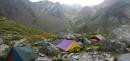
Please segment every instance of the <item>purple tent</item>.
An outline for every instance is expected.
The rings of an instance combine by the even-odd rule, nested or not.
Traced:
[[[72,40],[68,40],[64,39],[62,42],[55,46],[57,47],[64,50],[65,52],[67,48],[73,41]]]

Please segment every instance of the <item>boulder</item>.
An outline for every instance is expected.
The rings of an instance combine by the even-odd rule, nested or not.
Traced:
[[[118,40],[111,40],[107,41],[101,44],[100,47],[102,49],[106,49],[119,52],[125,52],[127,47],[126,43],[119,42]]]
[[[123,54],[117,57],[117,61],[130,61],[130,53],[126,53],[128,54]]]
[[[123,25],[120,27],[115,29],[111,32],[110,37],[112,39],[116,39],[117,41],[118,43],[118,41],[128,43],[126,44],[130,44],[130,25]]]
[[[0,45],[3,44],[3,40],[4,39],[0,38]]]
[[[0,57],[4,57],[8,52],[9,46],[4,44],[1,44],[0,47]]]
[[[108,41],[104,43],[102,43],[101,47],[104,48],[110,49],[113,50],[120,52],[125,52],[127,47],[130,45],[130,25],[124,25],[120,26],[120,27],[113,30],[110,34],[110,36],[109,41]]]
[[[14,41],[14,47],[19,47],[30,46],[30,44],[28,43],[26,38],[24,38],[17,41]]]
[[[70,39],[75,39],[75,36],[70,33],[68,35],[67,34],[65,38]]]
[[[39,48],[39,52],[43,54],[45,54],[49,56],[53,56],[57,55],[59,51],[54,45],[49,42],[45,42],[43,47]]]

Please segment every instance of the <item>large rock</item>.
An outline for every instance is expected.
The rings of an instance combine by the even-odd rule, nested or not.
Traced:
[[[58,54],[59,52],[59,51],[54,45],[49,42],[44,42],[44,46],[40,48],[39,47],[39,52],[43,54],[46,54],[48,56],[54,56]]]
[[[117,57],[117,61],[130,61],[130,53],[126,53],[128,54],[123,54]]]
[[[130,25],[122,25],[122,26],[118,28],[113,30],[110,35],[111,39],[117,39],[117,43],[118,41],[123,42],[129,44],[130,44]]]
[[[4,44],[3,44],[1,45],[0,46],[0,57],[4,57],[8,52],[9,46]]]
[[[30,46],[30,42],[29,44],[26,38],[24,38],[17,41],[14,41],[14,47],[19,47]]]
[[[0,38],[0,45],[3,44],[3,40],[4,39]]]
[[[119,42],[119,40],[110,40],[108,41],[107,41],[101,44],[103,45],[100,45],[100,48],[103,49],[107,49],[113,51],[122,52],[126,52],[127,45],[126,44],[126,43]]]
[[[106,42],[101,45],[101,48],[112,49],[110,50],[121,52],[125,52],[128,45],[129,47],[130,43],[130,25],[124,25],[120,26],[120,27],[115,29],[110,33],[110,37],[109,41]]]

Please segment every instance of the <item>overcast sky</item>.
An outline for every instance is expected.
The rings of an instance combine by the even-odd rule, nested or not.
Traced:
[[[59,2],[62,4],[68,4],[69,5],[76,4],[84,6],[92,6],[97,5],[103,2],[105,0],[50,0],[48,1]],[[33,2],[41,1],[42,0],[29,0]]]

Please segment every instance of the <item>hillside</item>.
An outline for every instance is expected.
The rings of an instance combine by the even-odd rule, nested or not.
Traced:
[[[34,24],[36,20],[36,17],[33,11],[32,12],[32,8],[30,6],[30,2],[27,0],[0,0],[0,16],[4,16],[9,18],[18,22],[20,22],[30,25]]]
[[[3,17],[1,18],[0,19],[0,35],[9,35],[7,34],[11,35],[15,35],[22,36],[26,37],[27,35],[27,37],[33,35],[35,35],[41,33],[41,31],[28,26],[23,24],[20,24],[11,20],[7,19]]]

